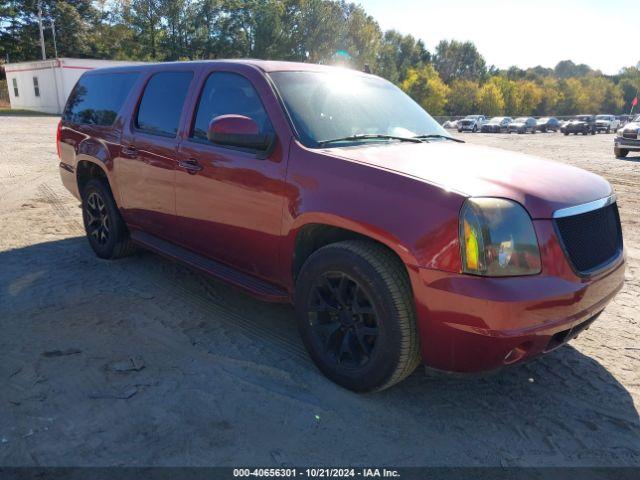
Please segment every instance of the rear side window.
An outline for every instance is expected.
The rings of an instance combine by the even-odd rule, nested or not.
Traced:
[[[193,72],[162,72],[152,76],[145,89],[138,111],[135,123],[136,128],[148,133],[172,137],[176,136],[183,106],[190,83],[193,76]]]
[[[221,115],[236,114],[249,117],[256,121],[260,129],[261,134],[269,133],[273,131],[270,121],[261,101],[254,87],[245,77],[233,73],[222,72],[210,74],[202,91],[191,137],[200,140],[207,140],[207,133],[209,124],[213,118]]]
[[[19,92],[18,88],[17,79],[14,77],[12,80],[13,87],[14,91],[14,95],[15,97],[19,97]]]
[[[134,84],[139,73],[113,73],[111,74],[92,74],[81,77],[68,99],[63,115],[63,119],[72,123],[107,126],[112,125]]]

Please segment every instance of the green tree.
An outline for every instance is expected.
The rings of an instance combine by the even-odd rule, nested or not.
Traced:
[[[444,81],[448,83],[455,79],[466,79],[479,81],[483,79],[487,72],[486,62],[473,43],[469,42],[461,42],[454,40],[449,41],[443,40],[437,45],[434,57],[434,65]]]
[[[410,35],[404,35],[394,30],[389,30],[384,33],[380,46],[374,74],[375,73],[395,83],[402,83],[405,79],[410,68],[420,68],[424,65],[430,62],[430,54],[425,47],[422,41],[416,39]]]

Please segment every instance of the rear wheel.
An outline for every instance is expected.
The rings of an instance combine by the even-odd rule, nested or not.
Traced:
[[[629,150],[627,149],[623,149],[615,147],[614,148],[614,152],[615,156],[619,158],[623,158],[627,156],[629,152]]]
[[[407,273],[399,259],[384,247],[365,240],[356,240],[336,243],[323,247],[310,256],[303,266],[296,282],[295,303],[300,334],[311,357],[319,369],[334,382],[351,390],[361,392],[385,389],[400,381],[413,372],[420,361],[416,319],[411,289]]]
[[[82,190],[82,202],[83,220],[87,237],[90,245],[98,257],[108,259],[114,259],[130,255],[134,250],[134,246],[130,238],[128,230],[121,217],[110,190],[105,180],[99,178],[95,178],[88,181]]]

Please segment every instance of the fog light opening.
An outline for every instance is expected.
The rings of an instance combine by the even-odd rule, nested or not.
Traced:
[[[506,365],[512,364],[524,358],[527,353],[530,349],[533,343],[528,341],[524,342],[507,353],[504,358],[503,363]]]

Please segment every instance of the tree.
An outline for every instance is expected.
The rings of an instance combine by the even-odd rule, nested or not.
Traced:
[[[143,46],[142,53],[145,59],[154,60],[160,60],[164,58],[164,55],[159,56],[158,47],[160,38],[165,34],[160,28],[162,19],[162,5],[161,0],[131,0],[131,8],[127,12],[128,14],[126,20],[133,28],[136,33],[136,37],[141,41]]]
[[[496,116],[502,114],[505,110],[505,102],[500,88],[494,83],[488,82],[480,89],[478,97],[478,107],[479,111],[488,116]]]
[[[571,77],[579,77],[584,76],[593,71],[591,69],[588,65],[582,64],[576,65],[573,61],[569,60],[563,60],[558,63],[555,68],[554,71],[557,77],[565,79]]]
[[[448,97],[447,106],[446,110],[449,115],[465,115],[475,111],[478,105],[478,101],[480,92],[480,88],[477,82],[470,80],[459,79],[453,81],[450,85],[450,89]]]
[[[420,68],[424,65],[430,62],[431,57],[421,40],[416,40],[412,35],[403,35],[394,30],[390,30],[384,33],[379,49],[379,52],[376,64],[375,73],[382,76],[395,83],[402,83],[405,79],[409,68]]]
[[[543,93],[542,89],[532,81],[520,81],[516,84],[517,86],[519,103],[517,107],[516,112],[521,115],[532,115],[542,101]]]
[[[449,41],[443,40],[437,45],[434,60],[435,67],[440,74],[443,80],[448,83],[455,79],[466,79],[479,81],[483,79],[487,72],[486,62],[477,50],[474,44],[470,42],[461,42],[454,40]]]
[[[541,79],[540,86],[542,90],[542,98],[537,108],[535,109],[534,114],[539,115],[553,115],[557,114],[558,105],[560,104],[563,98],[560,88],[558,80],[553,77],[548,76]]]
[[[443,115],[449,92],[449,88],[442,80],[432,65],[426,65],[419,69],[409,69],[407,73],[407,77],[401,85],[402,89],[424,108],[433,115]]]

